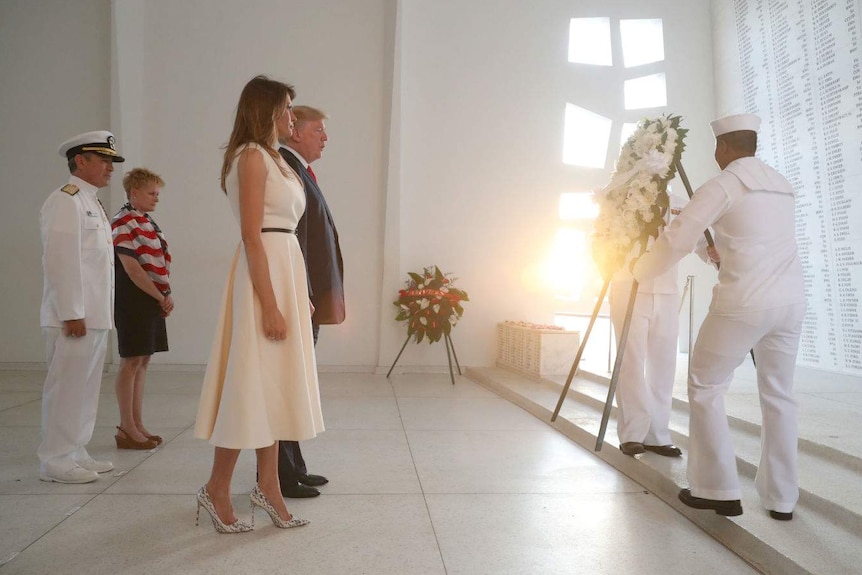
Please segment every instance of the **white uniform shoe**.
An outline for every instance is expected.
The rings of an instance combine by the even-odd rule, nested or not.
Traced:
[[[40,473],[40,480],[48,482],[53,482],[73,484],[89,483],[98,480],[98,473],[94,471],[89,470],[77,465],[64,470],[56,470],[46,469]]]
[[[98,473],[105,473],[115,469],[111,461],[101,461],[95,460],[91,457],[87,456],[85,459],[76,460],[76,464],[85,470]]]

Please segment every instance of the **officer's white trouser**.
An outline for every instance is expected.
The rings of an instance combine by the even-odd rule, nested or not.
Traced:
[[[744,360],[750,349],[754,349],[757,367],[757,379],[762,415],[762,454],[755,482],[763,507],[784,513],[792,511],[798,499],[797,450],[797,404],[792,395],[793,379],[805,304],[796,304],[768,310],[728,315],[709,313],[701,328],[693,351],[688,389],[691,410],[690,425],[690,452],[688,462],[688,478],[692,495],[715,500],[733,500],[741,498],[736,462],[725,409],[724,396],[735,370]]]
[[[618,435],[620,442],[640,442],[649,445],[667,445],[672,443],[668,427],[671,411],[677,352],[678,320],[678,294],[638,293],[636,299],[616,392],[618,411]],[[631,282],[613,282],[610,298],[612,319],[618,346],[631,289]]]
[[[86,446],[92,436],[96,418],[101,380],[107,346],[108,330],[88,329],[85,337],[72,338],[64,336],[61,328],[44,327],[48,371],[43,391],[42,406],[42,441],[37,452],[44,473],[48,465],[53,470],[64,470],[73,466],[76,461],[87,457]]]

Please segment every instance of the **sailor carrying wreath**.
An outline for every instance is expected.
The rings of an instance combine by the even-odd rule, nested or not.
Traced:
[[[609,183],[594,195],[600,211],[595,221],[592,239],[594,260],[604,280],[593,314],[551,420],[555,421],[578,367],[593,326],[606,296],[611,279],[628,261],[635,261],[647,248],[650,238],[657,239],[670,203],[667,189],[669,181],[679,174],[691,197],[691,190],[680,161],[687,129],[681,128],[681,116],[668,114],[659,117],[642,119],[634,132],[623,145]],[[633,281],[623,329],[621,334],[605,407],[595,449],[600,451],[609,418],[639,283]]]
[[[452,369],[453,356],[460,376],[461,372],[450,333],[463,315],[462,302],[470,300],[466,292],[454,286],[455,279],[450,274],[444,273],[435,265],[424,268],[422,273],[409,272],[405,287],[399,291],[399,297],[392,304],[399,309],[395,320],[407,322],[407,337],[387,376],[388,378],[410,339],[414,337],[416,344],[426,339],[430,344],[444,339],[446,346],[450,377],[454,386],[454,375]]]

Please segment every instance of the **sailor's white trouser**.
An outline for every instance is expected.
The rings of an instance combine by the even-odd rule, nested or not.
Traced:
[[[724,399],[735,369],[743,362],[750,349],[754,350],[757,368],[757,379],[762,415],[762,454],[756,478],[756,486],[764,507],[779,512],[792,512],[798,498],[797,445],[797,404],[792,395],[793,378],[803,318],[807,306],[803,303],[766,310],[734,314],[709,313],[700,330],[692,356],[688,392],[691,409],[690,426],[690,452],[688,460],[688,478],[692,495],[715,500],[733,500],[741,498],[736,459],[731,440]]]

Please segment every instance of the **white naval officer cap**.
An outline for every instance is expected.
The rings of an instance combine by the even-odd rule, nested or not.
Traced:
[[[739,131],[752,131],[757,132],[761,123],[760,117],[754,114],[737,114],[723,117],[715,120],[710,123],[712,129],[715,137],[732,132]]]
[[[126,159],[117,153],[115,143],[115,138],[111,132],[102,130],[82,133],[67,140],[61,144],[58,150],[59,154],[68,159],[72,159],[75,155],[88,152],[99,154],[111,158],[113,162],[124,162]]]

